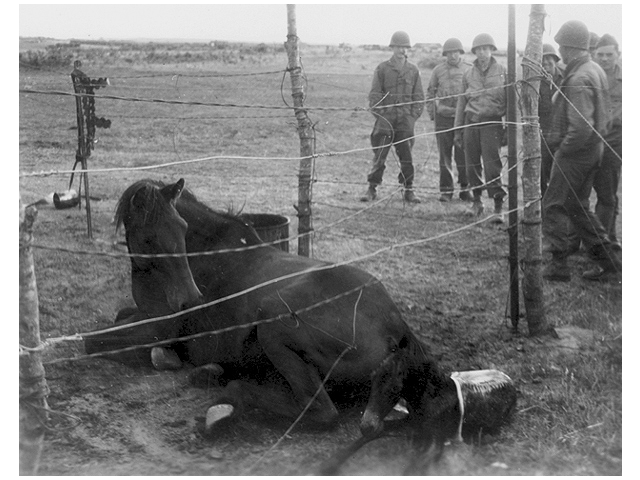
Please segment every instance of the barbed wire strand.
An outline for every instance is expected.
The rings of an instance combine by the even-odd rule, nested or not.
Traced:
[[[364,258],[368,258],[370,256],[376,255],[382,251],[386,251],[392,249],[404,246],[415,245],[421,243],[425,241],[425,239],[421,239],[406,243],[395,244],[390,247],[386,247],[382,249],[377,251],[353,260],[354,263]],[[340,265],[331,264],[329,268],[334,268]],[[254,289],[260,288],[265,285],[255,286]],[[158,319],[153,319],[156,321],[163,320],[163,316]],[[211,303],[203,307],[211,306],[216,303]],[[183,315],[189,312],[187,311],[181,313],[178,315]],[[297,274],[304,274],[310,272],[301,272]],[[280,281],[283,279],[277,279],[274,281]],[[235,298],[235,296],[231,296],[230,298]],[[269,285],[273,282],[268,282]],[[311,271],[316,270],[315,268]],[[465,228],[467,227],[462,227]],[[343,263],[345,262],[340,262]],[[145,322],[147,321],[142,321]],[[91,334],[86,334],[89,335]]]
[[[148,324],[176,318],[222,303],[281,281],[316,272],[328,270],[356,263],[399,248],[404,248],[438,240],[474,227],[491,220],[492,216],[487,217],[448,232],[425,238],[402,242],[380,248],[372,252],[350,259],[339,262],[313,267],[272,279],[253,286],[243,290],[179,312],[126,324],[95,331],[47,339],[48,344],[58,343],[65,341],[77,341],[85,338],[128,329]],[[130,349],[141,348],[148,348],[148,345],[129,347]],[[513,210],[518,211],[528,207],[531,203]],[[176,339],[166,342],[174,343]],[[244,327],[228,327],[231,329]],[[29,351],[25,347],[23,351]]]
[[[69,361],[76,361],[94,358],[109,357],[119,354],[137,350],[165,346],[215,335],[219,335],[230,332],[284,320],[293,315],[297,316],[348,296],[380,281],[374,277],[365,283],[354,288],[295,311],[269,318],[227,327],[210,330],[180,337],[176,337],[145,344],[133,345],[118,349],[90,354],[85,354],[72,357],[54,359],[43,363],[47,365],[61,363]],[[20,345],[20,355],[39,352],[56,344],[64,342],[75,342],[82,341],[88,334],[78,333],[74,335],[45,339],[38,347],[28,347]],[[117,328],[113,328],[90,332],[97,335],[122,330]],[[308,326],[335,339],[332,335],[320,328],[303,322]],[[140,325],[140,322],[126,325],[135,327]],[[164,320],[160,316],[149,320]],[[338,339],[339,341],[348,345],[348,343]],[[184,314],[180,312],[177,316]]]

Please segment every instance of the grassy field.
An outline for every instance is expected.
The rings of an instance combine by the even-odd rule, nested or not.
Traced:
[[[476,443],[449,447],[433,473],[467,475],[618,475],[622,473],[622,286],[586,282],[579,277],[590,262],[580,254],[569,259],[574,275],[570,283],[544,285],[545,314],[561,336],[560,340],[528,338],[525,315],[514,333],[509,320],[508,236],[504,228],[469,219],[463,202],[438,203],[438,153],[428,115],[418,121],[415,147],[416,187],[424,203],[408,207],[395,187],[398,169],[391,154],[381,194],[386,200],[369,209],[357,199],[364,192],[370,159],[369,136],[374,118],[364,109],[374,67],[390,55],[385,50],[306,46],[300,48],[306,83],[305,105],[314,124],[316,152],[313,192],[312,256],[331,261],[348,261],[376,275],[388,288],[413,331],[430,346],[446,371],[496,368],[510,375],[518,387],[518,410],[511,424],[499,434]],[[50,205],[40,205],[34,235],[42,339],[53,339],[110,325],[119,309],[130,304],[129,259],[99,255],[123,251],[112,220],[117,199],[129,184],[146,177],[170,182],[184,177],[187,187],[212,208],[285,215],[291,219],[290,235],[297,233],[298,157],[300,149],[295,116],[285,106],[292,105],[286,55],[280,46],[196,45],[136,46],[131,44],[65,45],[36,54],[32,43],[20,65],[20,89],[33,93],[20,93],[20,200],[27,205],[68,188],[69,174],[31,175],[35,172],[68,171],[74,163],[77,140],[74,98],[49,92],[72,92],[69,59],[82,59],[84,72],[93,78],[109,76],[110,86],[96,92],[112,98],[96,99],[96,115],[113,121],[110,129],[99,129],[89,168],[114,170],[90,173],[93,238],[89,240],[84,209],[56,210]],[[215,441],[204,439],[196,427],[208,406],[208,392],[188,386],[186,369],[170,373],[130,368],[104,360],[58,361],[83,353],[78,342],[66,341],[45,352],[51,419],[40,468],[41,475],[301,475],[312,473],[326,458],[358,436],[358,417],[347,417],[334,431],[312,432],[296,429],[283,439],[287,425],[271,424],[253,414]],[[354,475],[400,475],[412,455],[408,437],[386,437],[366,447],[345,465],[344,473]],[[435,56],[416,50],[410,59],[421,66],[425,89]],[[420,240],[414,246],[390,249],[392,245]]]

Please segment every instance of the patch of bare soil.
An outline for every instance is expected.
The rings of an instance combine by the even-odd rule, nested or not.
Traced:
[[[347,415],[342,423],[330,431],[309,431],[298,429],[283,437],[288,425],[281,421],[266,419],[260,411],[250,413],[215,439],[207,439],[201,434],[205,412],[210,403],[211,391],[190,386],[188,379],[189,368],[171,372],[158,372],[151,369],[134,369],[104,360],[93,360],[71,365],[56,365],[49,368],[50,406],[54,411],[39,474],[49,475],[308,475],[341,444],[346,445],[358,436],[358,413]],[[346,469],[361,474],[393,474],[403,470],[403,454],[408,446],[405,438],[382,439],[376,447],[387,450],[384,461],[367,461],[364,467],[360,462]],[[73,377],[74,382],[60,382],[56,380]]]

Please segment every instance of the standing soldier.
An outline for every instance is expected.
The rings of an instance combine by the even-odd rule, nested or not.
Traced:
[[[558,65],[560,59],[552,45],[544,43],[543,48],[542,65],[547,75],[541,79],[539,90],[539,95],[538,112],[541,135],[541,196],[544,196],[549,181],[551,169],[553,161],[553,152],[550,148],[547,141],[550,133],[552,113],[552,97],[557,88],[561,84],[562,78],[562,72]]]
[[[590,55],[592,60],[596,60],[595,54],[597,45],[600,39],[600,37],[595,33],[590,31],[589,36],[589,49]]]
[[[464,145],[468,179],[473,191],[473,200],[472,213],[479,217],[484,211],[481,197],[483,189],[487,190],[489,197],[494,200],[494,210],[493,223],[504,223],[502,208],[506,192],[503,188],[501,180],[502,166],[500,155],[503,133],[502,121],[506,111],[506,68],[497,62],[492,54],[497,48],[493,39],[490,35],[484,33],[476,36],[473,41],[472,51],[477,57],[472,66],[463,76],[463,95],[458,98],[455,120],[456,143]],[[484,164],[485,187],[483,186],[482,173]]]
[[[561,57],[566,66],[559,92],[554,96],[553,111],[553,124],[549,141],[555,151],[549,184],[543,200],[543,232],[550,245],[552,259],[543,272],[543,278],[553,281],[569,281],[571,277],[567,261],[570,249],[567,225],[571,220],[579,238],[598,265],[583,273],[583,279],[601,280],[622,272],[622,265],[618,252],[613,247],[606,232],[598,218],[590,209],[589,200],[594,178],[603,153],[603,137],[607,131],[609,120],[609,99],[605,72],[589,56],[589,32],[584,22],[570,21],[563,24],[554,38],[558,44]]]
[[[468,189],[464,149],[454,146],[454,127],[457,99],[462,92],[462,75],[470,68],[470,64],[464,62],[460,55],[465,53],[459,38],[450,38],[444,43],[443,51],[446,61],[436,66],[433,70],[427,92],[427,107],[430,117],[434,121],[437,143],[439,151],[440,187],[441,195],[439,199],[442,202],[448,202],[452,199],[454,188],[454,181],[452,161],[452,152],[456,164],[460,189],[459,197],[465,201],[471,201],[472,197]]]
[[[618,244],[616,229],[619,201],[617,193],[621,177],[622,157],[622,67],[618,62],[620,57],[619,46],[614,37],[605,33],[599,40],[596,50],[596,60],[606,73],[609,89],[611,121],[608,132],[604,138],[606,143],[600,167],[594,181],[594,188],[597,194],[597,200],[595,211],[613,243]]]
[[[371,170],[367,178],[370,187],[360,201],[373,201],[376,197],[376,189],[382,182],[386,159],[392,143],[400,161],[399,183],[404,187],[404,200],[409,203],[421,203],[413,191],[414,169],[412,158],[412,149],[414,141],[414,131],[415,123],[424,110],[424,95],[419,69],[413,64],[408,62],[406,52],[411,46],[409,35],[401,30],[393,34],[390,43],[393,54],[390,59],[378,65],[374,73],[372,87],[369,96],[369,104],[376,119],[371,136],[371,143],[374,153]]]

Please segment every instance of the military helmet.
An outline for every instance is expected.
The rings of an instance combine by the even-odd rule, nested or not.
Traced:
[[[455,51],[459,51],[462,54],[464,54],[464,50],[463,48],[460,40],[456,38],[451,38],[447,40],[446,40],[443,46],[443,56],[445,56],[447,52]]]
[[[397,31],[392,35],[389,47],[402,47],[411,48],[411,44],[409,36],[406,32],[402,31]]]
[[[619,45],[615,38],[612,35],[608,34],[604,34],[598,41],[595,48],[599,48],[605,46],[614,46],[616,50],[616,52],[619,48]]]
[[[558,56],[554,47],[550,44],[543,44],[542,53],[542,57],[549,55],[549,56],[553,56],[555,58],[556,62],[560,62],[560,57]]]
[[[592,50],[597,48],[597,45],[600,39],[600,38],[596,33],[592,32],[590,32],[589,37],[589,49]]]
[[[583,50],[589,50],[590,38],[590,34],[588,28],[582,21],[572,20],[563,24],[555,35],[554,39],[559,46],[570,47]]]
[[[491,35],[485,33],[481,33],[474,38],[471,51],[474,53],[476,48],[482,46],[491,46],[493,51],[497,50],[495,43]]]

